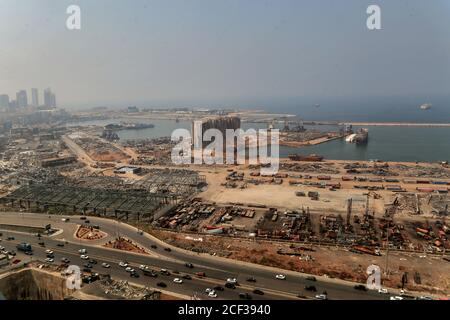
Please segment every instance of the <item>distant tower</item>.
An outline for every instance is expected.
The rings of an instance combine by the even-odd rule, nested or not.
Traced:
[[[48,88],[44,90],[44,105],[45,107],[50,108],[56,107],[56,100],[55,96],[52,92],[50,88]]]
[[[28,106],[28,102],[27,93],[25,90],[20,90],[22,91],[17,92],[16,97],[17,105],[19,108],[22,107],[26,107]]]
[[[9,96],[7,94],[3,94],[1,95],[0,96],[0,108],[8,108],[10,103]]]
[[[32,88],[31,90],[32,106],[38,107],[39,105],[38,93],[38,89],[36,88]]]

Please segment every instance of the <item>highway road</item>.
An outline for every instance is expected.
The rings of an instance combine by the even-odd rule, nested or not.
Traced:
[[[221,258],[203,254],[198,254],[172,247],[170,252],[163,249],[168,247],[157,239],[145,233],[141,235],[136,228],[124,223],[96,217],[88,217],[91,224],[100,226],[101,230],[109,234],[108,238],[98,241],[79,240],[74,237],[74,233],[77,227],[83,222],[79,216],[69,216],[70,222],[61,222],[61,216],[50,216],[42,214],[14,213],[0,213],[0,224],[8,224],[38,226],[42,227],[50,223],[52,227],[62,230],[57,234],[50,237],[43,236],[46,247],[41,249],[38,244],[39,240],[35,235],[10,231],[3,231],[3,240],[0,244],[8,248],[14,247],[20,242],[25,241],[31,243],[35,251],[34,259],[45,259],[45,249],[52,249],[55,253],[55,264],[63,257],[70,259],[72,264],[80,265],[81,269],[86,262],[80,259],[78,252],[79,248],[86,248],[90,257],[96,259],[99,263],[94,267],[94,271],[101,273],[110,273],[113,278],[125,279],[132,283],[155,287],[156,283],[162,281],[168,285],[166,290],[190,296],[195,293],[202,298],[206,298],[205,289],[218,285],[223,286],[227,278],[236,278],[241,286],[235,289],[226,289],[218,294],[220,299],[238,299],[238,292],[250,292],[257,287],[266,293],[262,296],[251,294],[254,299],[297,299],[298,295],[312,298],[317,294],[326,291],[329,299],[389,299],[390,295],[371,290],[364,292],[353,288],[353,283],[321,277],[316,277],[317,281],[307,280],[304,274]],[[145,255],[105,248],[101,244],[115,237],[118,233],[148,249],[150,255]],[[132,278],[117,264],[121,261],[126,261],[136,269],[140,264],[150,265],[154,270],[167,269],[173,272],[171,276],[160,275],[156,278],[147,277],[141,274],[141,278]],[[182,285],[173,283],[173,279],[180,276],[172,271],[191,275],[194,280],[185,280]],[[318,292],[305,291],[305,285],[314,285]],[[205,272],[206,276],[203,280],[195,277],[195,272]],[[286,275],[286,280],[279,280],[275,278],[276,273]],[[101,268],[101,262],[106,262],[112,265],[110,269]],[[15,241],[6,241],[7,236],[15,236]],[[185,266],[187,262],[192,263],[195,267],[191,269]],[[249,277],[254,277],[257,282],[246,282]],[[67,243],[62,247],[58,247],[57,243]]]

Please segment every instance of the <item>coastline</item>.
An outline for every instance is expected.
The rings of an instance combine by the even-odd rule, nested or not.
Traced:
[[[450,127],[450,123],[415,123],[393,122],[347,122],[343,123],[343,122],[338,123],[341,125],[345,124],[349,124],[355,126],[396,126],[415,127]]]

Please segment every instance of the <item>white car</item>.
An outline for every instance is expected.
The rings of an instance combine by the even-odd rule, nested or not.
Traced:
[[[205,289],[206,294],[207,293],[214,292],[214,290],[210,288],[206,288],[208,289]]]
[[[227,283],[236,284],[237,283],[237,279],[235,278],[229,278],[225,281],[227,281]]]
[[[418,300],[433,300],[433,298],[429,296],[422,296],[418,297]]]
[[[404,300],[404,298],[400,296],[392,296],[391,295],[390,300]]]
[[[403,295],[407,292],[403,289],[400,290],[400,295]]]
[[[275,279],[281,280],[285,280],[286,278],[286,276],[281,274],[277,274],[275,277],[277,278]]]
[[[123,261],[121,261],[120,263],[119,261],[119,266],[122,267],[128,267],[128,263]]]
[[[48,249],[44,252],[46,252],[46,254],[53,254],[54,252],[52,250]]]
[[[86,254],[87,252],[87,250],[85,249],[81,249],[77,251],[81,254]]]
[[[54,259],[50,258],[46,258],[45,261],[45,262],[52,263],[54,262]]]
[[[141,270],[147,270],[150,268],[148,266],[144,265],[140,265],[139,268]]]
[[[383,294],[388,294],[388,290],[385,288],[380,288],[378,291],[378,293]]]
[[[88,255],[84,255],[84,254],[79,257],[84,260],[88,260],[89,258],[89,256]]]
[[[173,282],[178,284],[182,284],[184,282],[179,278],[175,278],[173,281]]]
[[[315,295],[315,298],[319,300],[327,300],[327,295],[323,294],[317,294],[319,295]]]
[[[110,265],[106,263],[102,263],[102,267],[106,268],[110,268]]]
[[[208,293],[208,297],[215,298],[217,298],[217,296],[216,292],[213,290]]]
[[[134,269],[130,267],[126,267],[125,270],[126,271],[132,273],[136,271]]]

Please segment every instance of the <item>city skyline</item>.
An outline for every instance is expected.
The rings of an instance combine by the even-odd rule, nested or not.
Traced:
[[[43,100],[43,104],[39,104],[39,88],[30,88],[30,96],[28,96],[28,89],[19,89],[12,97],[16,96],[13,100],[8,93],[0,92],[0,108],[23,108],[31,106],[32,107],[42,107],[40,106],[49,107],[56,107],[56,97],[50,88],[42,89],[44,99]],[[30,97],[30,99],[27,98]]]

